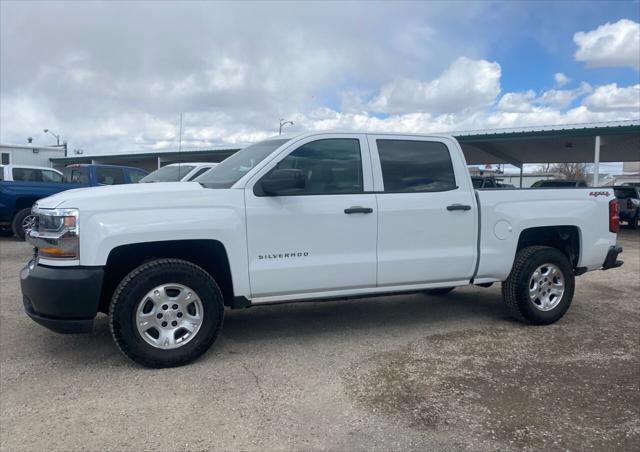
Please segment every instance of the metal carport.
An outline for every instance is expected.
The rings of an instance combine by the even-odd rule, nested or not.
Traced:
[[[521,173],[524,164],[548,163],[594,163],[594,186],[598,184],[599,162],[619,162],[640,160],[640,120],[624,121],[537,127],[459,132],[452,133],[461,144],[468,164],[510,164],[519,168]]]

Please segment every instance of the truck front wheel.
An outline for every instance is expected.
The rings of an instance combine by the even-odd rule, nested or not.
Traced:
[[[509,276],[502,284],[502,292],[504,300],[512,316],[525,323],[539,325],[552,324],[561,318],[569,308],[574,294],[575,280],[573,269],[564,253],[555,248],[543,246],[533,246],[522,249],[517,253],[513,267]]]
[[[109,312],[111,333],[117,345],[124,355],[142,365],[155,368],[173,367],[187,364],[205,353],[215,340],[222,326],[224,309],[223,297],[214,279],[202,268],[190,262],[178,259],[159,259],[141,265],[128,274],[121,282],[114,293]]]
[[[26,231],[30,226],[33,220],[33,216],[31,214],[31,208],[26,208],[17,212],[14,217],[11,225],[13,234],[20,240],[24,241],[25,239]]]

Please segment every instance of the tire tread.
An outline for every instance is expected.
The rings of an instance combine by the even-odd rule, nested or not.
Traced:
[[[109,328],[114,341],[122,354],[138,363],[148,367],[155,368],[176,367],[190,362],[205,352],[212,345],[208,343],[202,343],[200,347],[193,350],[186,356],[178,362],[168,365],[165,362],[151,358],[133,357],[126,343],[122,340],[121,336],[120,325],[115,320],[114,312],[120,300],[121,295],[134,280],[143,273],[158,268],[178,265],[190,267],[194,271],[202,274],[211,279],[216,290],[219,300],[222,300],[222,295],[218,286],[213,277],[201,267],[189,261],[175,258],[161,258],[143,264],[131,271],[119,284],[113,294],[109,308]],[[222,314],[214,335],[214,340],[219,334],[222,327],[223,319]],[[225,311],[222,301],[219,305],[221,311]]]
[[[553,248],[545,246],[531,246],[521,249],[516,255],[512,269],[508,277],[502,284],[502,291],[503,299],[511,316],[523,323],[528,324],[532,324],[531,320],[524,315],[518,302],[518,294],[517,289],[522,277],[525,265],[524,265],[532,256],[541,251]]]

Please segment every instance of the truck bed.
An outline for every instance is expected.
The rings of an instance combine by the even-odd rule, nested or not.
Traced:
[[[475,190],[479,205],[480,224],[479,239],[479,262],[475,281],[478,283],[504,280],[511,270],[515,255],[519,238],[523,231],[532,228],[544,227],[551,224],[577,228],[580,247],[577,266],[593,270],[601,267],[609,248],[616,243],[616,234],[609,232],[609,202],[615,198],[611,189],[595,188],[530,188],[526,189],[485,189]]]

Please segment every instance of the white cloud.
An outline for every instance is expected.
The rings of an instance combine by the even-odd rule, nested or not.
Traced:
[[[177,148],[179,114],[184,111],[183,149],[252,142],[277,133],[279,117],[295,121],[289,131],[337,129],[425,132],[577,122],[639,117],[633,103],[625,102],[626,90],[608,99],[609,91],[599,90],[581,104],[580,99],[591,92],[588,84],[571,90],[567,75],[555,73],[553,90],[501,93],[501,65],[484,59],[492,41],[509,39],[510,35],[503,29],[486,32],[489,27],[477,27],[492,13],[495,24],[507,25],[511,6],[497,12],[495,5],[474,1],[461,10],[442,3],[383,2],[374,8],[361,2],[293,5],[275,10],[270,3],[80,2],[0,2],[0,141],[21,143],[32,135],[38,144],[51,143],[41,130],[47,126],[70,141],[70,148],[82,148],[88,153]],[[25,40],[23,29],[32,30]]]
[[[592,111],[599,112],[622,111],[634,112],[640,115],[640,84],[626,87],[618,87],[616,83],[599,86],[591,95],[584,99],[583,104]]]
[[[491,105],[495,100],[500,91],[500,83],[501,69],[498,63],[481,60],[474,60],[464,57],[460,57],[451,64],[437,79],[426,81],[402,78],[393,81],[382,86],[380,93],[370,102],[370,108],[376,111],[394,114],[421,111],[435,113],[458,113],[464,111],[472,111]]]
[[[584,62],[590,67],[632,67],[640,71],[640,24],[629,19],[622,19],[615,23],[607,23],[591,31],[575,33],[573,39],[578,48],[575,53],[575,60]]]
[[[536,94],[532,89],[525,92],[512,92],[504,94],[500,100],[497,107],[500,111],[509,112],[527,112],[533,110],[532,101],[536,98]]]
[[[554,74],[554,77],[555,83],[557,87],[561,87],[567,84],[572,80],[563,73],[559,72]]]
[[[538,96],[532,89],[525,92],[512,92],[504,94],[497,105],[498,110],[503,112],[518,113],[523,113],[544,110],[542,109],[562,110],[568,107],[574,100],[591,92],[592,88],[588,83],[582,82],[577,89],[571,90],[551,89],[543,92]]]

